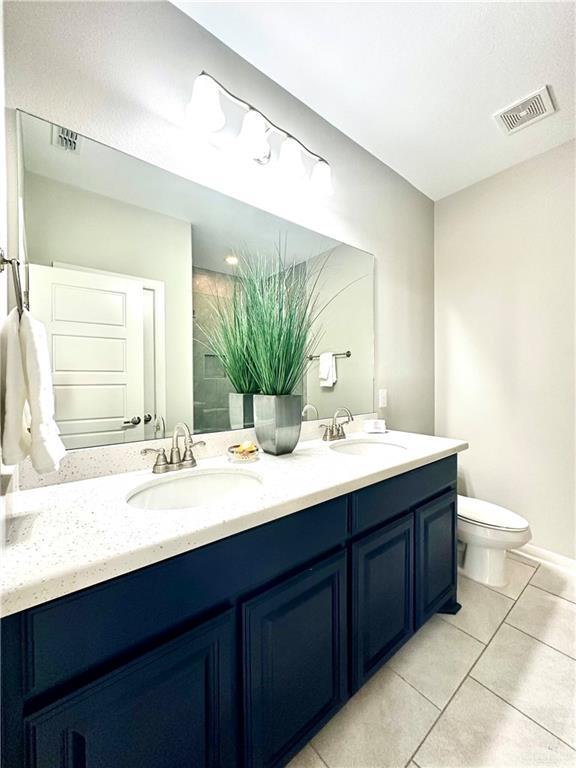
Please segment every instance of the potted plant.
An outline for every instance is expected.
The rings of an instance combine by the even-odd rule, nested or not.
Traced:
[[[276,455],[293,452],[301,431],[302,396],[294,393],[309,364],[309,359],[319,336],[311,330],[318,315],[316,286],[319,273],[310,285],[305,265],[286,264],[278,247],[277,258],[273,261],[262,256],[246,257],[241,262],[238,277],[249,322],[249,331],[246,338],[247,361],[258,391],[254,396],[254,423],[258,442],[264,451]]]
[[[202,327],[202,331],[207,340],[206,344],[219,359],[226,375],[235,390],[229,394],[229,416],[231,429],[242,429],[254,426],[253,403],[253,396],[259,389],[248,360],[248,338],[250,331],[249,315],[245,305],[245,295],[240,281],[234,278],[232,289],[229,295],[214,294],[211,303],[212,315],[210,324]]]

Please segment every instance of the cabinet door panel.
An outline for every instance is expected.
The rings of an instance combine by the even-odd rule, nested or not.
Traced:
[[[386,526],[352,545],[352,592],[353,628],[352,633],[353,689],[357,690],[413,633],[413,542],[414,527],[413,515],[409,514],[398,523]]]
[[[280,765],[324,722],[338,709],[346,694],[346,595],[345,552],[297,575],[245,604],[243,608],[245,675],[245,732],[247,765],[259,768]]]
[[[234,625],[232,611],[220,617],[69,696],[26,720],[28,764],[31,768],[184,768],[218,768],[235,765],[234,648]]]
[[[456,492],[449,492],[432,502],[418,508],[415,513],[416,519],[416,626],[420,626],[445,603],[456,596],[457,570],[456,515]]]

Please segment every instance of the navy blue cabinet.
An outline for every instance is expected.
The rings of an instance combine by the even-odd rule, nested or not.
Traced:
[[[409,514],[396,523],[390,524],[352,544],[352,689],[356,690],[414,633],[413,601],[414,589],[413,569],[414,547],[414,515]]]
[[[235,725],[238,711],[234,701],[236,676],[234,666],[235,657],[233,611],[215,619],[131,663],[68,696],[25,720],[28,768],[193,768],[222,768],[236,765]]]
[[[347,700],[435,611],[456,611],[456,456],[452,456],[360,490],[3,619],[0,649],[2,670],[2,768],[277,768],[286,764]]]
[[[310,735],[336,711],[345,699],[347,690],[346,605],[346,556],[343,552],[295,576],[243,605],[243,621],[245,684],[245,733],[246,765],[252,768],[267,768],[281,765],[307,741]]]
[[[420,627],[425,621],[447,604],[456,604],[457,552],[456,527],[457,523],[456,502],[456,491],[450,491],[435,500],[416,509],[415,513],[416,531],[416,549],[415,553],[416,563],[416,595],[415,612],[416,628]]]

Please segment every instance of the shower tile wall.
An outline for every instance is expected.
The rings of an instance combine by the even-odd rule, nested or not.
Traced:
[[[230,296],[233,277],[221,273],[194,267],[193,272],[194,340],[193,358],[194,408],[194,432],[199,433],[210,432],[230,429],[228,405],[228,394],[234,390],[226,376],[219,361],[210,351],[206,344],[206,337],[203,330],[209,328],[213,320],[213,305],[215,297]]]

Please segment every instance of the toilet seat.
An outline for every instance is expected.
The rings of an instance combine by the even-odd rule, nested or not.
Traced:
[[[514,532],[529,531],[529,523],[522,516],[503,507],[483,500],[458,495],[458,517],[464,521],[486,528]]]

